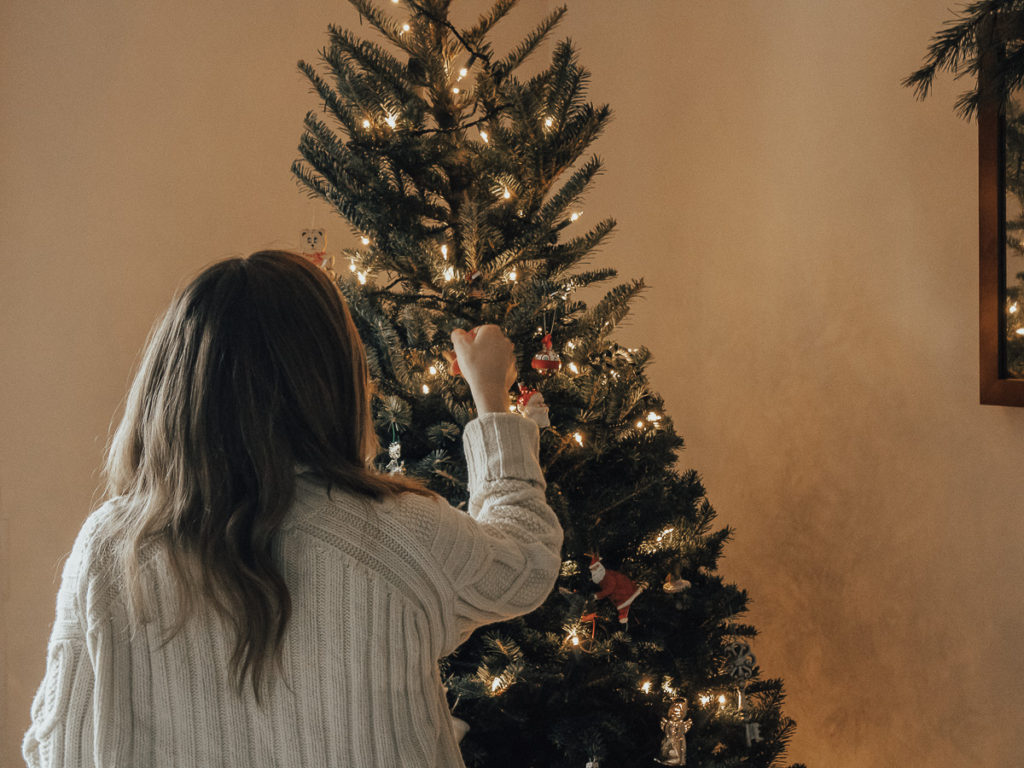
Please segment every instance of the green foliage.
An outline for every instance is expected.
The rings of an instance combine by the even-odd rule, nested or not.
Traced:
[[[447,0],[406,0],[385,10],[369,0],[350,0],[379,42],[334,26],[317,64],[299,63],[323,109],[307,114],[293,173],[309,195],[328,201],[349,224],[361,244],[343,253],[338,279],[366,347],[375,384],[374,419],[383,449],[397,436],[406,470],[457,504],[466,502],[467,488],[460,432],[473,415],[469,389],[442,358],[452,330],[490,322],[500,325],[516,344],[521,382],[543,391],[553,425],[541,432],[541,457],[548,483],[548,499],[566,530],[562,575],[546,603],[528,616],[478,631],[441,667],[457,714],[472,726],[462,748],[469,766],[583,766],[591,757],[616,766],[650,765],[662,742],[661,720],[675,695],[691,700],[690,765],[776,766],[794,726],[781,714],[782,684],[755,675],[747,689],[746,710],[736,710],[735,684],[723,671],[728,643],[756,632],[738,620],[747,607],[746,593],[717,574],[718,561],[732,532],[718,524],[697,473],[675,468],[683,442],[647,378],[650,350],[624,348],[610,337],[645,287],[638,278],[611,287],[590,307],[578,292],[616,278],[615,269],[584,269],[587,260],[615,229],[609,218],[582,229],[582,203],[603,165],[589,150],[611,116],[610,108],[586,101],[587,73],[569,40],[552,45],[550,62],[524,77],[519,69],[539,51],[566,11],[558,7],[506,55],[497,55],[487,37],[516,1],[498,0],[467,29],[449,20]],[[596,601],[588,568],[590,552],[600,552],[605,564],[645,586],[623,626],[609,600]],[[565,364],[559,374],[543,379],[530,365],[547,332]],[[764,741],[746,746],[742,718],[757,717]],[[660,586],[667,576],[690,583],[682,592],[668,592]],[[711,707],[698,704],[704,694],[716,697]],[[717,696],[729,696],[730,706],[718,707]]]

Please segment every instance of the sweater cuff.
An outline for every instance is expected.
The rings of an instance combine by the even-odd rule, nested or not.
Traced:
[[[518,414],[506,413],[489,413],[480,415],[466,425],[463,436],[464,448],[467,462],[469,491],[472,496],[484,483],[504,478],[525,480],[544,487],[545,483],[539,462],[539,430],[536,423]]]

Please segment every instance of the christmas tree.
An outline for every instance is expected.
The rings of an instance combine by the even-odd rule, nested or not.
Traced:
[[[616,343],[611,336],[644,286],[640,279],[616,285],[590,306],[580,290],[616,277],[613,269],[584,269],[585,262],[616,226],[610,219],[583,226],[581,199],[603,169],[599,158],[586,154],[612,114],[584,98],[588,75],[570,41],[555,44],[549,64],[527,78],[516,75],[566,14],[557,8],[507,54],[496,53],[488,36],[517,0],[499,0],[471,26],[458,26],[449,16],[449,0],[396,0],[382,8],[370,0],[350,0],[378,42],[334,26],[317,65],[299,62],[324,107],[307,115],[294,174],[311,196],[325,200],[347,220],[358,240],[333,265],[367,348],[375,391],[373,412],[385,451],[377,458],[382,469],[408,472],[456,504],[467,496],[460,432],[474,414],[468,387],[445,357],[451,330],[494,322],[516,343],[521,381],[509,407],[541,423],[541,454],[550,502],[566,529],[562,573],[546,604],[526,617],[479,630],[451,657],[441,661],[457,729],[470,725],[461,747],[469,766],[652,766],[777,766],[795,724],[782,714],[782,682],[762,677],[749,646],[756,629],[742,621],[748,595],[717,574],[717,563],[731,531],[718,525],[697,473],[675,468],[682,440],[645,375],[652,353]]]

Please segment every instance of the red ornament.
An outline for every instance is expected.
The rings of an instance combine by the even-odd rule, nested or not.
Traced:
[[[627,625],[630,606],[636,598],[644,589],[643,585],[638,585],[627,576],[619,572],[605,569],[598,555],[591,555],[590,569],[592,580],[599,588],[596,598],[606,598],[614,604],[618,612],[618,619],[620,624]]]
[[[553,346],[551,335],[549,332],[542,339],[543,350],[535,354],[531,363],[531,367],[543,376],[550,376],[555,374],[562,367],[562,362],[558,353],[553,350]]]

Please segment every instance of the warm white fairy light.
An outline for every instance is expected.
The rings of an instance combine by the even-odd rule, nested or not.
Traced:
[[[502,195],[504,199],[510,199],[511,197],[511,191],[506,187],[505,189],[504,187],[503,195]]]
[[[544,119],[544,126],[547,128],[551,128],[553,124],[553,118],[549,116]]]
[[[711,701],[711,696],[707,694],[701,694],[699,697],[699,702],[701,706],[707,706]]]
[[[508,275],[510,281],[516,281],[518,276],[517,276],[517,271],[513,270]]]
[[[360,239],[363,245],[365,246],[370,244],[370,238],[367,236],[363,235]]]
[[[425,394],[425,395],[430,393],[430,389],[428,385],[427,384],[423,384],[421,388],[423,394]]]
[[[675,696],[676,690],[672,687],[670,679],[663,680],[662,689],[663,691],[670,696]]]
[[[484,131],[480,131],[480,136],[482,140],[486,143],[490,142],[489,141],[489,137],[488,133]]]
[[[500,678],[496,677],[492,680],[491,687],[491,691],[496,692],[501,686],[501,682]]]
[[[661,416],[656,413],[652,411],[647,414],[646,419],[651,422],[657,422],[661,420]]]
[[[364,129],[368,129],[371,127],[371,123],[368,119],[364,119],[362,123],[362,125]]]
[[[1024,336],[1024,328],[1020,328],[1016,329],[1015,334],[1020,336]]]
[[[644,680],[640,686],[641,691],[646,694],[650,694],[652,688],[652,684],[650,680]]]
[[[397,117],[393,115],[389,115],[385,120],[385,122],[390,128],[395,129],[397,122]]]
[[[578,220],[580,217],[582,215],[578,212],[573,212],[570,216],[570,221],[574,222]]]
[[[517,410],[515,406],[511,405],[509,407],[509,411],[513,413],[515,413]]]
[[[354,258],[353,257],[350,261],[349,270],[353,272],[355,272],[357,268],[356,265]]]
[[[727,700],[725,694],[719,694],[718,700],[719,708],[725,708]]]
[[[432,376],[437,375],[438,371],[437,367],[434,365],[430,365],[428,369],[429,374]]]
[[[1018,312],[1018,304],[1019,303],[1015,302],[1008,308],[1009,313],[1014,314]]]
[[[452,87],[452,93],[457,95],[458,94],[460,93],[460,88],[458,87]]]
[[[568,343],[567,341],[567,348],[570,350],[574,350],[577,344],[573,341],[569,341]]]
[[[568,367],[572,373],[577,374],[581,371],[578,366],[575,362],[570,362]]]
[[[448,257],[448,247],[445,243],[441,247],[441,251],[443,258],[443,259],[447,261]]]
[[[579,446],[583,446],[583,437],[581,433],[577,431],[573,434],[573,438]]]
[[[644,425],[644,423],[641,419],[636,422],[636,426],[638,429],[642,429]]]
[[[358,273],[358,279],[359,283],[365,285],[367,282],[367,273],[364,271]]]
[[[445,269],[443,275],[445,282],[450,282],[454,277],[454,267],[449,267]]]
[[[460,79],[465,78],[468,74],[468,68],[464,67],[459,70],[459,75]]]
[[[402,32],[405,33],[410,31],[411,29],[410,25],[408,23],[404,23],[402,27]]]

